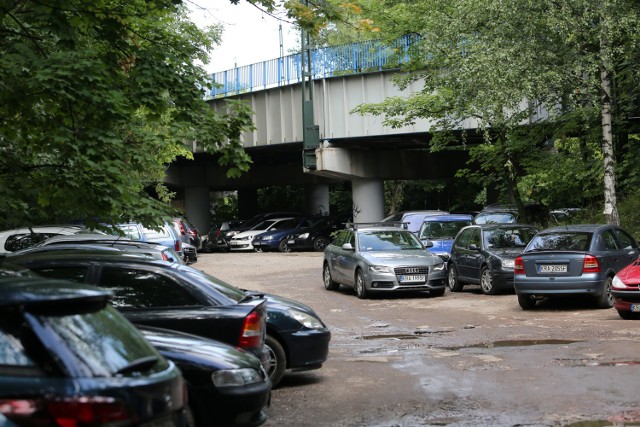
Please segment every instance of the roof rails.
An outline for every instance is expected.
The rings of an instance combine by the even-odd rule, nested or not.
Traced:
[[[392,221],[383,221],[379,222],[370,222],[352,223],[351,225],[355,231],[362,227],[390,227],[408,229],[409,224],[408,222]]]

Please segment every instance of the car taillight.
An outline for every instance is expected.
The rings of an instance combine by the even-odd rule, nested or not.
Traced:
[[[39,399],[0,399],[0,413],[16,424],[20,425],[26,422],[29,425],[56,425],[62,427],[70,427],[107,424],[128,421],[133,422],[132,416],[124,402],[110,397],[91,396],[87,397],[78,396],[69,398]]]
[[[523,260],[521,256],[518,256],[514,261],[514,275],[517,274],[525,274],[524,266],[523,264]]]
[[[264,317],[261,311],[255,310],[245,318],[241,336],[240,335],[239,346],[246,349],[251,348],[261,348],[263,343],[264,321]]]
[[[600,266],[598,261],[596,257],[592,255],[585,255],[584,261],[583,264],[583,273],[595,273],[600,272]]]
[[[180,229],[180,233],[181,235],[185,235],[186,234],[184,226],[181,222],[178,222],[179,227]]]
[[[179,253],[182,249],[182,242],[180,240],[176,240],[174,243],[174,250]]]

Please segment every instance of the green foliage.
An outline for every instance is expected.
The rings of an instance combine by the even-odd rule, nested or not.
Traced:
[[[288,210],[289,211],[306,212],[305,203],[305,193],[304,188],[297,186],[293,186],[277,187],[276,186],[258,189],[257,200],[257,204],[263,212]]]
[[[209,152],[220,151],[233,176],[248,169],[249,160],[243,153],[239,138],[241,131],[250,127],[250,116],[245,106],[233,106],[225,116],[216,115],[202,99],[208,76],[195,60],[207,61],[209,51],[218,40],[219,28],[200,30],[187,19],[186,10],[177,2],[170,0],[62,0],[47,4],[33,1],[4,2],[0,12],[0,142],[0,209],[3,214],[0,227],[7,228],[15,226],[77,219],[113,223],[133,218],[151,224],[173,213],[167,200],[172,196],[162,185],[166,166],[178,156],[190,157],[189,145],[195,140]],[[159,198],[153,197],[148,189],[154,189]]]

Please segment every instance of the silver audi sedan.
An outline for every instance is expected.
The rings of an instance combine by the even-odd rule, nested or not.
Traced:
[[[324,249],[323,274],[324,287],[328,290],[336,290],[342,285],[354,288],[358,297],[363,299],[376,292],[385,292],[428,291],[431,296],[441,296],[445,293],[446,272],[443,260],[426,249],[417,237],[400,224],[386,222],[381,224],[355,224],[340,231],[331,243]]]

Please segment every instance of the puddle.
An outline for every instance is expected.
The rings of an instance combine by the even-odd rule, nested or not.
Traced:
[[[505,340],[486,343],[480,343],[472,345],[453,347],[442,347],[447,350],[458,350],[466,348],[485,348],[508,347],[519,347],[539,345],[564,345],[579,342],[578,340],[544,339],[546,340]]]
[[[419,337],[415,335],[407,334],[390,334],[386,335],[377,335],[363,336],[359,338],[365,340],[382,339],[388,339],[409,340],[418,339]]]
[[[640,361],[628,361],[606,362],[592,362],[590,361],[585,364],[587,366],[627,366],[640,365]]]
[[[609,427],[632,426],[640,426],[640,424],[638,421],[620,422],[614,422],[606,420],[592,420],[588,421],[581,421],[565,425],[564,427]]]

